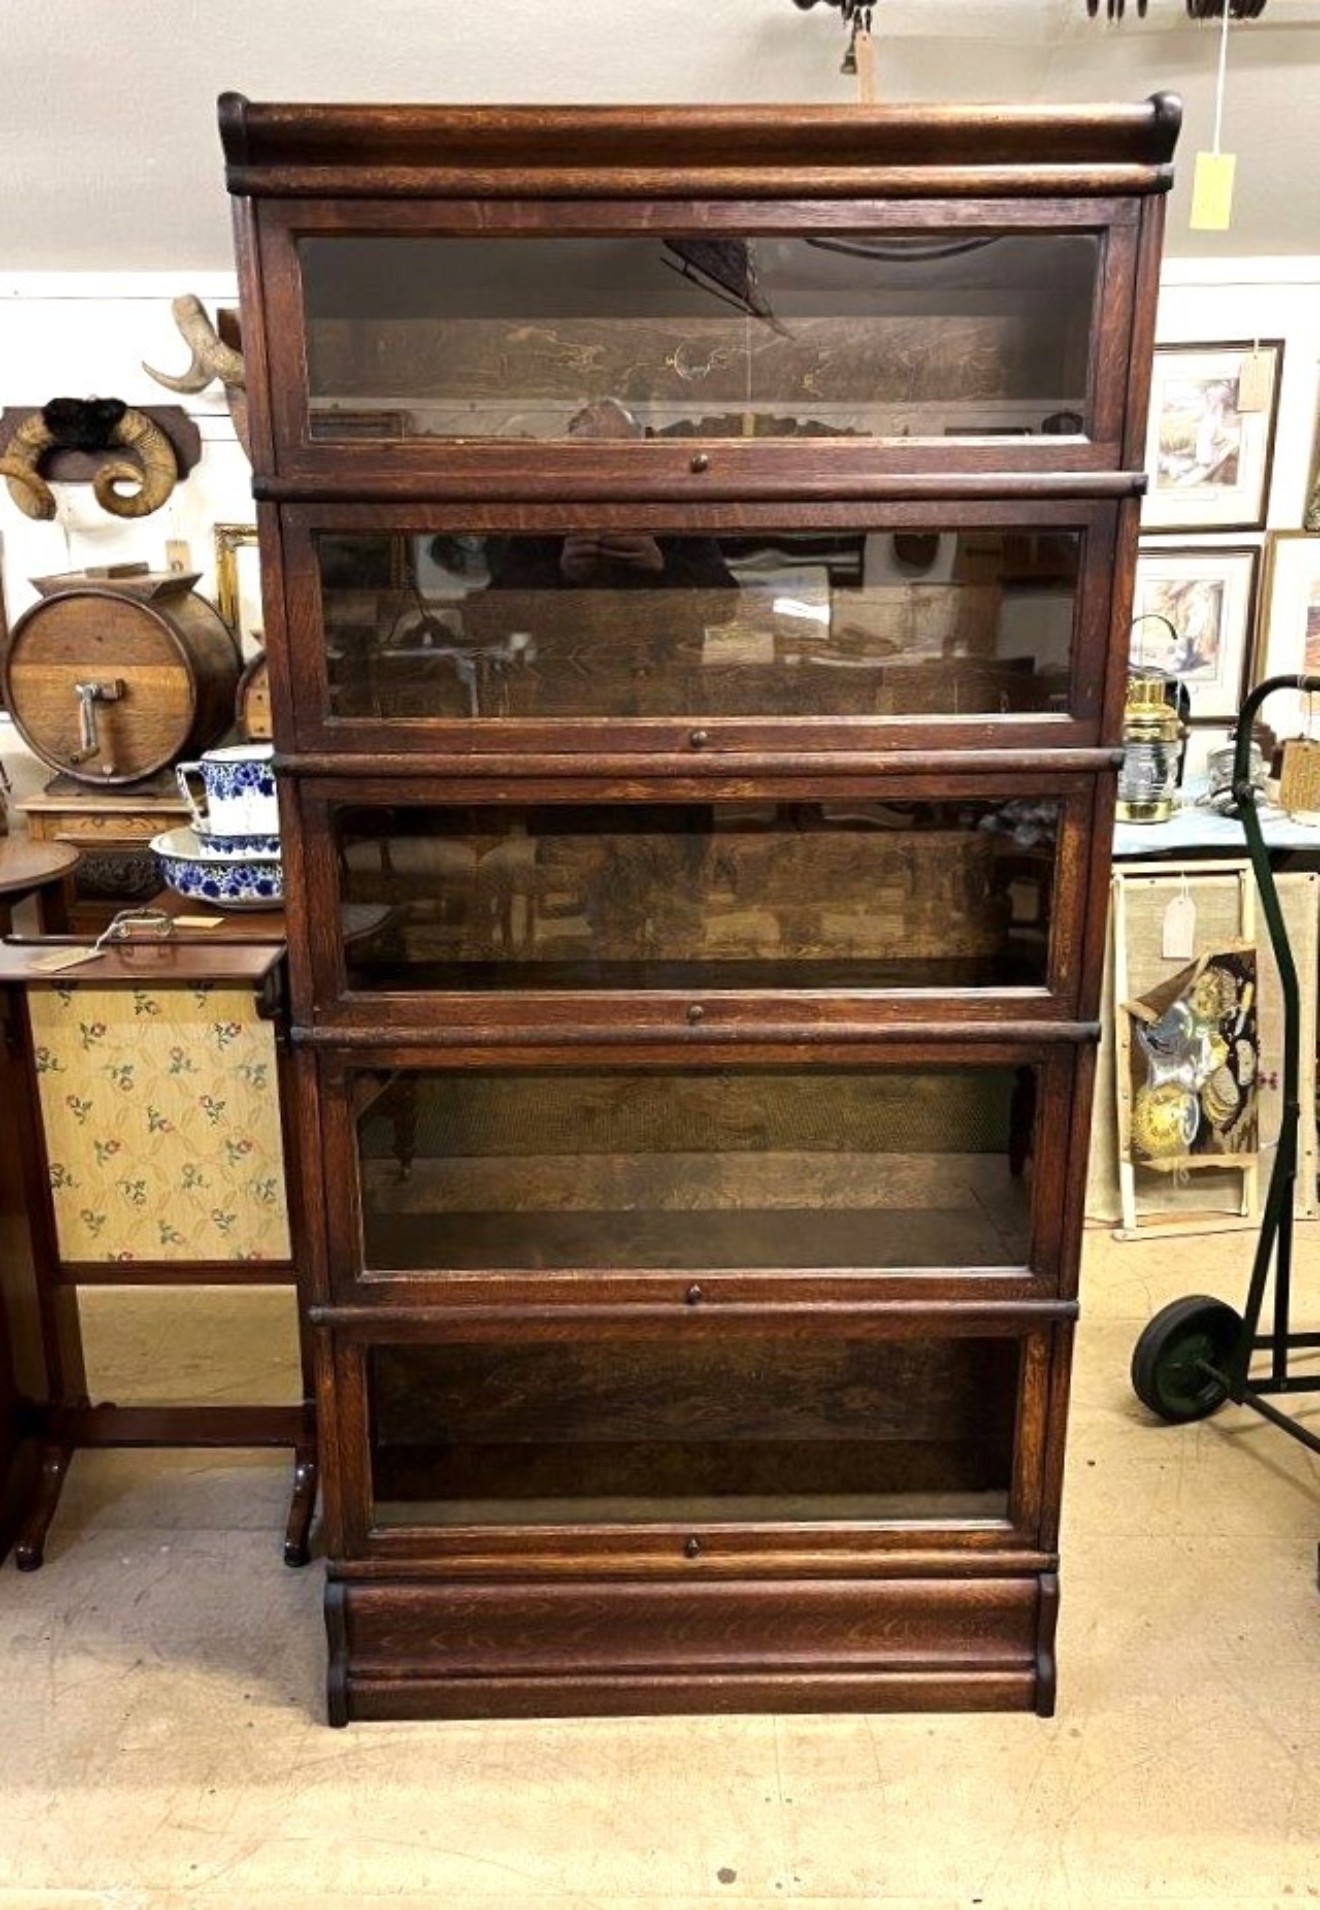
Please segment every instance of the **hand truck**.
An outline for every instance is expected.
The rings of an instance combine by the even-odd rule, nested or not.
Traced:
[[[1228,1400],[1251,1409],[1318,1454],[1320,1436],[1272,1403],[1272,1397],[1320,1392],[1320,1375],[1297,1375],[1289,1369],[1292,1354],[1320,1348],[1320,1332],[1292,1332],[1290,1325],[1295,1184],[1298,1166],[1300,994],[1296,968],[1263,833],[1249,767],[1252,724],[1265,699],[1283,689],[1311,693],[1320,691],[1320,676],[1282,675],[1267,679],[1250,692],[1241,707],[1236,730],[1232,793],[1242,824],[1280,979],[1284,1008],[1281,1124],[1243,1313],[1211,1296],[1191,1295],[1173,1301],[1154,1316],[1139,1337],[1132,1357],[1131,1382],[1140,1401],[1168,1423],[1187,1423],[1210,1416]],[[1274,1277],[1271,1329],[1262,1335],[1260,1325],[1272,1265]],[[1254,1354],[1269,1354],[1269,1374],[1253,1379],[1249,1372]]]

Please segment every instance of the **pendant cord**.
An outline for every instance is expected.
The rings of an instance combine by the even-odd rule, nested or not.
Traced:
[[[1222,125],[1226,85],[1226,72],[1228,36],[1231,14],[1230,0],[1224,0],[1220,40],[1215,115],[1213,150],[1217,156],[1221,150]]]

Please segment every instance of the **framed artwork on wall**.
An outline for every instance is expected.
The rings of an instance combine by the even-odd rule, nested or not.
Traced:
[[[1257,681],[1278,674],[1320,674],[1320,536],[1299,531],[1274,533],[1267,539],[1262,620],[1262,634],[1254,676]]]
[[[261,629],[262,611],[257,529],[255,525],[218,523],[214,527],[216,607],[234,635],[244,659],[248,659],[263,647]]]
[[[1254,547],[1167,546],[1141,547],[1134,586],[1131,663],[1164,670],[1184,683],[1189,693],[1192,721],[1229,721],[1236,713],[1249,684],[1258,587],[1259,551]]]
[[[1161,346],[1155,351],[1146,459],[1149,487],[1141,515],[1144,532],[1263,530],[1268,500],[1283,353],[1283,341]]]

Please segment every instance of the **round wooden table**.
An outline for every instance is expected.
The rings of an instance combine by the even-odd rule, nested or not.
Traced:
[[[58,843],[35,843],[24,837],[0,837],[0,939],[12,934],[12,909],[30,896],[36,896],[39,931],[44,934],[69,934],[69,878],[81,855],[76,847]]]

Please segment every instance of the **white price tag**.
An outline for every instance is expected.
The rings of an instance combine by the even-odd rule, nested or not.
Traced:
[[[1273,365],[1271,355],[1256,348],[1243,356],[1239,374],[1237,400],[1237,410],[1241,413],[1264,412],[1270,407]]]
[[[1185,889],[1168,904],[1163,920],[1162,955],[1167,960],[1187,961],[1195,956],[1196,908],[1190,892]]]

